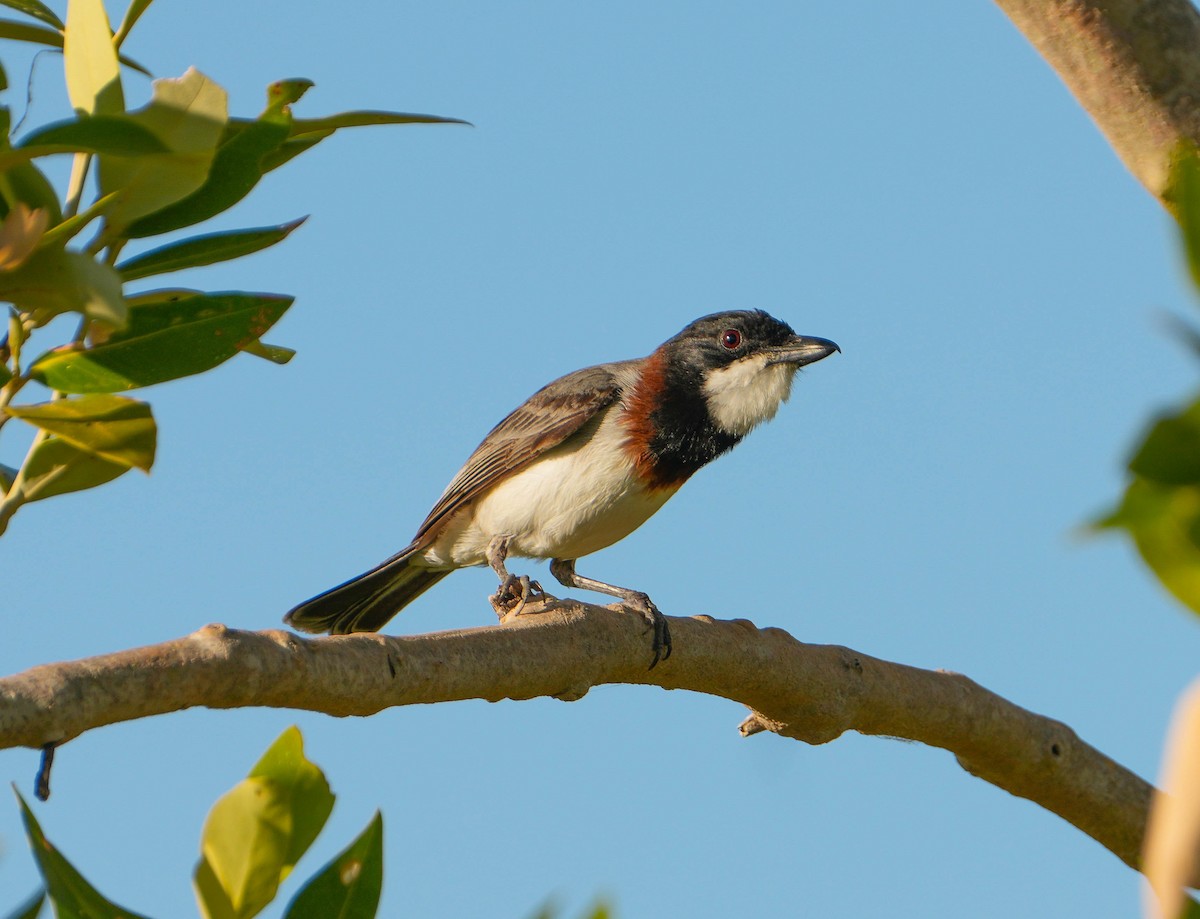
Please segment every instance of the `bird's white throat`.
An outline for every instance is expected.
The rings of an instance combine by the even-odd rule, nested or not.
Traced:
[[[709,373],[703,387],[710,415],[714,423],[725,432],[738,436],[744,436],[756,426],[773,418],[781,404],[788,399],[798,366],[793,363],[769,363],[769,355],[759,354],[744,358],[718,370]]]

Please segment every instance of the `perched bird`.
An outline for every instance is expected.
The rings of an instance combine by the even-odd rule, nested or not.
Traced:
[[[551,559],[550,571],[562,585],[613,595],[650,622],[654,631],[652,668],[671,653],[667,621],[644,592],[600,582],[575,573],[576,560],[618,542],[646,521],[701,467],[732,448],[758,424],[770,420],[788,397],[797,369],[840,350],[831,340],[796,335],[791,327],[761,311],[727,311],[698,319],[644,358],[597,365],[570,373],[545,386],[505,418],[484,439],[450,483],[407,547],[378,566],[293,608],[284,621],[303,631],[339,634],[377,630],[414,599],[457,568],[489,564],[501,579],[491,604],[501,616],[521,611],[529,597],[543,595],[538,583],[509,573],[504,564],[508,556]]]

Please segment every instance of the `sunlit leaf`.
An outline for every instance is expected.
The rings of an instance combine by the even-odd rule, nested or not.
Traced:
[[[39,20],[57,30],[62,30],[66,27],[56,14],[38,0],[0,0],[0,4],[28,15]]]
[[[7,412],[89,453],[119,464],[148,471],[153,463],[156,446],[156,429],[149,405],[132,399],[106,394],[92,394],[31,405],[7,406]]]
[[[222,363],[266,332],[294,301],[286,296],[234,292],[226,293],[135,297],[130,303],[128,324],[92,347],[66,346],[39,357],[30,368],[32,377],[54,389],[71,393],[111,393],[142,387],[206,371]]]
[[[276,364],[283,365],[289,363],[296,353],[293,349],[269,344],[258,341],[254,341],[243,346],[241,350],[245,353],[259,357]]]
[[[54,906],[57,919],[146,919],[140,915],[112,903],[95,890],[88,882],[46,838],[38,822],[22,797],[14,788],[20,807],[24,824],[34,857],[46,886],[47,892]]]
[[[100,182],[102,192],[122,191],[119,199],[106,215],[110,225],[118,228],[187,198],[206,184],[228,116],[226,91],[192,67],[179,78],[155,80],[151,103],[126,117],[157,137],[169,152],[150,155],[101,157]]]
[[[383,872],[383,826],[381,814],[377,812],[361,834],[345,849],[308,881],[292,900],[284,915],[284,919],[372,919],[376,914],[381,893]]]
[[[169,244],[131,258],[117,265],[116,269],[125,281],[129,281],[180,270],[208,265],[244,256],[269,247],[281,241],[304,222],[305,217],[283,225],[209,234]]]
[[[94,115],[109,115],[123,112],[125,108],[117,54],[107,16],[102,0],[68,0],[66,26],[64,36],[64,66],[69,97],[75,110]]]
[[[330,813],[335,799],[322,772],[304,757],[300,732],[294,726],[283,733],[244,780],[214,804],[203,829],[200,861],[193,877],[202,912],[207,919],[249,919],[274,898],[280,884],[319,833]]]
[[[165,152],[169,149],[157,135],[129,115],[97,115],[57,122],[45,126],[23,137],[16,151],[43,150],[47,152],[66,152],[79,151],[122,156],[134,156],[142,154]]]
[[[99,486],[115,479],[131,469],[128,465],[116,463],[80,449],[56,437],[50,437],[40,444],[24,464],[23,490],[26,501],[31,502]]]
[[[59,314],[72,311],[81,313],[93,320],[117,327],[123,324],[126,318],[126,304],[122,292],[120,276],[111,268],[82,253],[54,248],[44,248],[39,250],[15,271],[0,273],[0,299],[13,303],[21,310],[31,313],[39,324],[43,324]]]

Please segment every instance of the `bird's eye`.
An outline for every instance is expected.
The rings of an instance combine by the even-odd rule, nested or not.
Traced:
[[[721,342],[724,347],[729,350],[734,350],[738,348],[742,342],[742,335],[737,329],[727,329],[722,333]]]

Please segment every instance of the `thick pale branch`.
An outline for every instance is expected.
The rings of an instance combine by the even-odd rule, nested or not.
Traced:
[[[848,730],[915,740],[952,751],[966,771],[1060,815],[1136,868],[1152,787],[1081,740],[1067,726],[1018,707],[960,675],[889,663],[836,646],[805,645],[779,629],[759,629],[746,620],[670,619],[675,653],[649,672],[650,649],[641,618],[602,607],[563,602],[494,627],[407,637],[368,635],[307,639],[281,631],[247,632],[212,624],[183,639],[84,660],[44,665],[0,680],[0,748],[64,742],[98,726],[199,706],[214,708],[261,706],[311,710],[339,716],[371,714],[390,706],[480,698],[492,701],[550,696],[573,701],[601,683],[632,683],[698,691],[740,702],[752,708],[742,733],[768,730],[813,744],[829,742]]]
[[[1200,14],[1190,0],[995,0],[1000,7],[1055,70],[1102,131],[1124,163],[1153,196],[1164,199],[1171,156],[1181,139],[1200,145]]]

